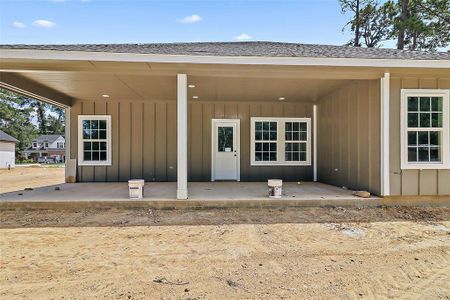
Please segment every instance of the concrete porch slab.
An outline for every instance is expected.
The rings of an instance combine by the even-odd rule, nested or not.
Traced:
[[[242,207],[276,207],[299,206],[371,206],[381,204],[381,198],[374,197],[365,199],[353,196],[350,191],[322,183],[312,182],[307,182],[300,184],[289,182],[283,184],[283,196],[279,199],[267,198],[267,183],[263,182],[193,182],[188,184],[189,200],[176,200],[176,182],[154,182],[146,183],[144,189],[144,200],[129,200],[127,183],[119,182],[115,183],[86,183],[64,184],[39,188],[29,191],[23,191],[0,194],[0,208],[71,208],[94,207],[145,207],[163,209],[183,208]],[[54,189],[59,186],[59,190]]]

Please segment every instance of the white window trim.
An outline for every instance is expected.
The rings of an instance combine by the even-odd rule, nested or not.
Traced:
[[[263,117],[251,117],[251,127],[250,131],[251,141],[250,145],[251,159],[251,166],[311,166],[311,118],[285,118]],[[258,121],[277,122],[277,161],[255,161],[255,122]],[[306,122],[307,124],[306,156],[306,161],[285,161],[285,129],[284,122]],[[283,123],[282,127],[279,123]]]
[[[112,153],[111,146],[112,145],[111,138],[111,115],[79,115],[78,118],[78,166],[111,166],[112,157]],[[83,158],[83,140],[84,142],[83,135],[82,124],[84,120],[107,120],[107,161],[84,161]]]
[[[450,169],[450,129],[449,118],[450,112],[449,108],[450,90],[438,89],[401,89],[401,113],[400,120],[401,126],[401,131],[400,135],[401,139],[401,169]],[[408,132],[407,119],[408,110],[407,103],[407,98],[412,96],[423,97],[443,97],[443,133],[441,151],[442,162],[408,162],[408,139],[407,130]],[[430,128],[431,131],[434,128]]]

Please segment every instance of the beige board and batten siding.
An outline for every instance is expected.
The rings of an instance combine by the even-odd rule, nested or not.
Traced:
[[[365,190],[375,194],[381,194],[380,169],[380,80],[356,80],[350,82],[322,98],[318,102],[318,179],[322,182],[352,189]]]
[[[112,135],[112,162],[111,166],[78,166],[77,181],[88,182],[105,182],[126,181],[132,178],[143,178],[148,181],[176,181],[176,101],[120,101],[108,100],[106,101],[75,101],[71,111],[71,158],[77,158],[78,136],[77,138],[78,124],[78,115],[111,115]]]
[[[79,100],[74,102],[71,112],[71,158],[77,158],[78,136],[78,115],[111,115],[112,129],[112,166],[79,166],[77,172],[78,181],[87,182],[97,181],[102,182],[126,181],[132,178],[142,178],[148,181],[176,181],[177,158],[176,149],[176,101],[129,101],[109,100],[99,101]],[[211,181],[211,120],[215,118],[220,119],[225,118],[241,120],[241,148],[241,181],[264,181],[270,178],[281,178],[288,181],[310,181],[313,177],[313,166],[250,166],[250,117],[307,117],[312,118],[313,110],[313,103],[251,102],[231,102],[205,101],[199,102],[191,101],[188,105],[188,181]]]
[[[450,195],[450,170],[443,169],[439,170],[428,169],[420,170],[411,169],[405,170],[401,170],[400,131],[400,117],[401,95],[401,89],[450,89],[450,76],[444,78],[428,77],[410,77],[398,76],[392,75],[390,83],[390,178],[390,192],[392,196],[443,195]]]

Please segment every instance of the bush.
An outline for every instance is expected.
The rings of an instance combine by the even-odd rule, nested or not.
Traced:
[[[33,159],[23,159],[19,158],[17,159],[16,160],[16,164],[22,164],[35,163]]]

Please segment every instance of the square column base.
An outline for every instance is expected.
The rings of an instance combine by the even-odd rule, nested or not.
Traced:
[[[177,199],[180,200],[184,200],[188,199],[188,193],[187,189],[177,189]]]

